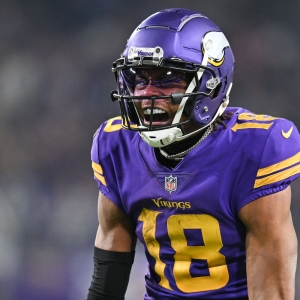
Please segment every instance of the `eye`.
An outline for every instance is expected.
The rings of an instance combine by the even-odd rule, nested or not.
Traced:
[[[160,78],[160,85],[163,87],[179,87],[185,83],[184,81],[184,77],[185,78],[183,73],[180,73],[169,71],[165,73],[165,75]]]
[[[148,84],[147,80],[144,78],[136,76],[135,81],[135,86],[137,89],[141,89],[145,88]]]

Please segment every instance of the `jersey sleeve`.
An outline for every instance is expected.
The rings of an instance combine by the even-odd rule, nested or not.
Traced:
[[[94,178],[98,186],[100,192],[112,201],[119,209],[124,210],[119,193],[117,187],[117,180],[115,174],[115,166],[111,156],[111,151],[109,151],[109,139],[104,129],[107,125],[108,121],[105,121],[99,128],[94,135],[93,140],[91,152],[92,167],[94,174]]]
[[[254,173],[254,180],[250,180],[252,185],[245,196],[244,194],[243,199],[239,199],[238,204],[238,210],[246,204],[261,197],[269,195],[283,190],[290,185],[293,180],[300,176],[300,138],[299,133],[296,127],[292,122],[285,119],[277,119],[267,138],[261,154],[259,166]]]

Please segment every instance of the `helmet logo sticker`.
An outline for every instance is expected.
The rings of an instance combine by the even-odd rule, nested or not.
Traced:
[[[223,64],[225,58],[224,55],[225,55],[224,50],[225,48],[230,47],[228,41],[223,33],[221,32],[211,31],[213,32],[208,32],[204,37],[202,43],[203,45],[202,50],[204,54],[206,50],[206,44],[209,43],[209,56],[208,60],[210,64],[217,67]]]

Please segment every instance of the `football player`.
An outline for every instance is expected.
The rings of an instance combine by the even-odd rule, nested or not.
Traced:
[[[140,24],[128,40],[125,50],[112,66],[118,88],[112,92],[112,101],[118,101],[122,115],[104,122],[95,134],[91,153],[94,176],[100,190],[98,204],[99,225],[95,243],[94,260],[94,273],[87,299],[124,299],[134,255],[136,237],[143,243],[149,267],[145,277],[146,287],[145,300],[198,299],[294,299],[297,241],[290,211],[291,195],[290,184],[300,174],[300,140],[298,131],[293,123],[285,119],[255,114],[243,108],[228,107],[229,95],[232,86],[234,67],[234,56],[229,43],[222,31],[207,17],[197,12],[185,9],[166,9],[152,15]]]

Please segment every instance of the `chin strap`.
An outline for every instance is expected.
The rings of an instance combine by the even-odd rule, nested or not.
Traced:
[[[151,131],[145,132],[146,131],[139,132],[140,135],[143,140],[151,146],[157,148],[166,146],[178,140],[178,138],[183,136],[181,129],[177,127],[173,127],[173,128],[164,129],[155,131]]]
[[[209,126],[220,116],[221,116],[227,107],[229,103],[229,94],[231,90],[232,86],[232,83],[231,83],[226,94],[226,96],[223,101],[223,102],[219,107],[215,115],[211,121],[211,122],[195,131],[194,131],[191,133],[181,136],[176,139],[176,141],[182,141],[182,140],[191,136],[203,130]]]

